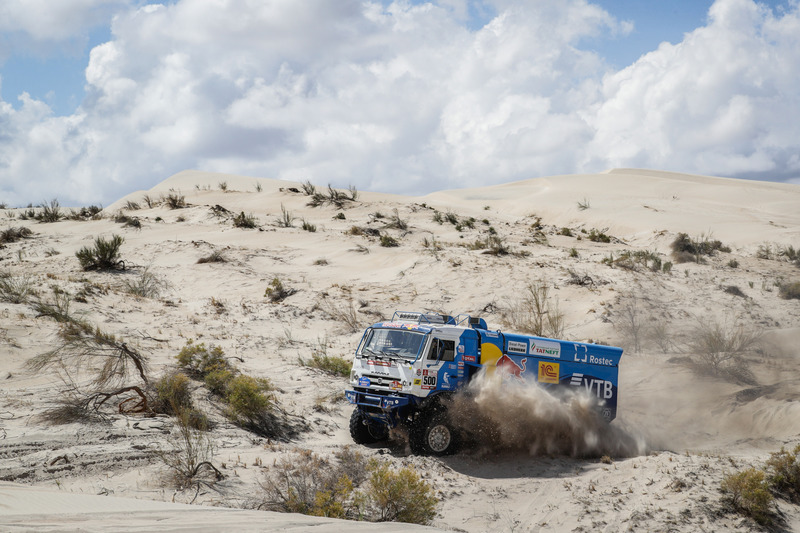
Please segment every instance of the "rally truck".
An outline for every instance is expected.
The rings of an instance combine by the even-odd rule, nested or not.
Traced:
[[[350,378],[350,389],[345,391],[346,399],[355,406],[349,426],[352,439],[359,444],[368,444],[387,439],[390,429],[401,425],[407,428],[411,452],[422,455],[447,455],[456,452],[463,439],[460,431],[450,420],[447,409],[453,394],[461,389],[482,370],[489,372],[504,371],[507,379],[532,380],[555,393],[571,388],[584,390],[596,397],[599,415],[609,422],[616,417],[618,390],[618,367],[622,352],[622,348],[490,330],[484,318],[465,315],[454,316],[417,312],[395,312],[391,320],[374,324],[365,331],[355,353]]]

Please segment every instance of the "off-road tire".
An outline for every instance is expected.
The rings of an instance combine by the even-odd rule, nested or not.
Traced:
[[[363,414],[359,409],[355,409],[352,414],[350,419],[349,426],[351,436],[354,442],[358,444],[370,444],[384,440],[388,437],[388,429],[384,426],[380,426],[373,424],[365,424]]]
[[[446,411],[437,410],[430,413],[426,413],[418,417],[409,428],[409,443],[412,453],[419,455],[444,456],[453,454],[458,451],[461,441],[459,434],[451,422]]]

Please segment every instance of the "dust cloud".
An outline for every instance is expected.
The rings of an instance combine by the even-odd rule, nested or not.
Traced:
[[[534,382],[518,379],[500,371],[490,375],[483,372],[474,378],[466,389],[455,396],[450,410],[452,422],[464,433],[467,441],[466,450],[473,449],[476,453],[544,455],[579,457],[599,457],[606,455],[617,458],[646,454],[646,444],[643,438],[628,431],[616,422],[609,424],[599,415],[597,398],[584,392],[561,386],[552,394]]]

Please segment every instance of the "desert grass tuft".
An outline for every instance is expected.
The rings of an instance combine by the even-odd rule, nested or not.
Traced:
[[[112,235],[111,240],[106,240],[101,237],[96,238],[94,248],[84,247],[77,252],[76,255],[83,270],[107,270],[124,269],[125,265],[119,256],[120,248],[125,239],[117,235]]]

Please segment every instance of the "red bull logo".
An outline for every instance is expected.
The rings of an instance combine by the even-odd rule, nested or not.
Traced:
[[[496,361],[496,367],[502,369],[510,375],[522,380],[522,375],[525,371],[527,358],[520,359],[521,366],[514,362],[514,360],[505,354]]]
[[[538,381],[541,383],[546,383],[559,384],[559,363],[545,362],[541,361],[538,366]]]

